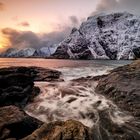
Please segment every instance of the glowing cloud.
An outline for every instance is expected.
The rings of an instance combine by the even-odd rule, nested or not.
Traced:
[[[4,3],[0,2],[0,11],[2,11],[6,8],[5,7]]]
[[[29,27],[30,25],[26,20],[25,22],[21,22],[16,25],[24,27]]]

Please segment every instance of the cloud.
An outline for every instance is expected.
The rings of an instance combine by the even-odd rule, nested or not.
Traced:
[[[30,25],[27,21],[19,23],[18,22],[18,26],[27,27],[31,26]]]
[[[5,4],[1,2],[0,3],[0,11],[3,11],[5,8]]]
[[[1,32],[5,39],[8,40],[9,44],[6,46],[4,47],[9,48],[16,48],[20,49],[25,48],[33,48],[37,49],[38,48],[47,47],[51,46],[55,44],[58,44],[65,39],[66,36],[70,34],[71,28],[69,26],[65,26],[62,31],[56,31],[54,32],[41,34],[35,33],[31,31],[20,31],[10,28],[5,28],[1,30]]]
[[[14,29],[8,28],[3,28],[5,29],[1,29],[3,30],[1,31],[5,38],[9,41],[11,45],[9,46],[6,47],[8,48],[10,47],[15,48],[27,48],[25,47],[37,48],[44,45],[42,41],[41,40],[38,35],[30,31],[18,31]]]
[[[104,11],[109,10],[113,8],[114,10],[114,6],[115,8],[117,4],[118,6],[118,2],[115,0],[101,0],[99,4],[97,5],[96,10],[97,11]]]
[[[69,18],[72,24],[74,25],[78,25],[79,23],[79,21],[77,17],[75,16],[70,16]]]
[[[140,12],[140,7],[139,9],[140,4],[140,0],[100,0],[99,4],[97,4],[96,9],[92,14],[93,15],[98,14],[96,13],[107,12],[111,12],[122,11],[126,11],[131,12],[135,14],[138,14],[139,16]]]
[[[76,16],[70,16],[69,19],[69,24],[61,24],[63,25],[56,24],[55,29],[55,31],[48,33],[37,33],[30,31],[20,31],[15,29],[9,28],[3,28],[1,31],[2,35],[4,36],[5,40],[9,40],[7,41],[9,42],[7,46],[4,47],[9,48],[20,48],[18,49],[27,48],[33,48],[37,49],[38,48],[47,47],[51,46],[55,44],[58,44],[66,38],[70,33],[73,27],[77,27],[80,23],[80,22]],[[18,23],[18,26],[29,27],[30,25],[27,21]],[[15,19],[19,19],[18,18],[17,16],[13,18],[15,18]]]

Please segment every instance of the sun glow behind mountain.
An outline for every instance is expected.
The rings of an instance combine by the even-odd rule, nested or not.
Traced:
[[[67,36],[68,36],[70,32],[73,27],[79,27],[79,26],[82,22],[86,20],[86,18],[97,13],[117,11],[124,10],[122,11],[127,10],[134,13],[140,13],[139,7],[140,1],[138,0],[83,0],[27,0],[0,0],[0,30],[2,31],[8,27],[9,31],[14,31],[9,33],[9,35],[5,34],[4,34],[3,38],[0,34],[0,48],[11,47],[20,47],[20,44],[15,44],[15,42],[18,43],[22,43],[21,36],[23,39],[23,43],[25,40],[25,38],[36,38],[40,43],[39,39],[43,40],[48,41],[48,35],[50,40],[51,37],[51,42],[58,43],[62,40]],[[40,34],[45,34],[45,40],[43,35],[43,38],[38,38],[38,34],[40,37]],[[12,43],[12,46],[8,46],[11,45]],[[28,35],[30,34],[31,36]],[[9,42],[6,41],[8,40]]]
[[[99,0],[70,0],[72,1],[66,0],[31,0],[27,1],[23,0],[0,0],[0,21],[1,19],[0,25],[0,29],[2,30],[6,28],[8,28],[13,29],[19,32],[20,31],[30,31],[36,34],[40,34],[45,33],[45,34],[55,32],[59,32],[63,31],[63,32],[69,28],[69,31],[73,26],[80,25],[78,24],[92,12],[95,8],[98,1]],[[0,45],[1,51],[5,46],[9,45],[9,44],[5,38],[10,37],[8,36],[0,36]]]
[[[78,19],[86,17],[94,10],[98,0],[70,0],[72,1],[66,0],[32,0],[28,1],[20,0],[0,0],[3,6],[3,9],[1,9],[0,19],[1,19],[0,27],[3,28],[8,27],[13,28],[19,30],[30,30],[34,32],[50,32],[54,30],[55,30],[56,26],[68,24],[69,20],[68,20],[70,16],[74,16],[78,18]]]

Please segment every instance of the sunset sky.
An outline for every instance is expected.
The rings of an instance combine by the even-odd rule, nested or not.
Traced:
[[[20,43],[23,43],[21,39],[18,41],[13,40],[14,37],[18,37],[23,38],[23,36],[28,35],[29,37],[29,34],[33,36],[39,40],[41,38],[37,36],[44,33],[45,37],[50,39],[55,36],[54,40],[57,42],[64,38],[69,32],[67,31],[70,31],[72,27],[77,26],[77,28],[84,19],[85,21],[87,17],[96,13],[119,10],[128,10],[134,13],[139,13],[140,0],[0,0],[0,31],[1,29],[0,38],[0,48],[10,47],[14,47],[17,46],[16,42],[21,42],[17,45],[20,46]],[[32,40],[28,40],[30,41],[25,44],[29,44]],[[25,42],[25,38],[22,40]]]
[[[94,11],[97,4],[98,0],[0,0],[1,4],[0,21],[0,26],[1,28],[8,27],[21,30],[31,30],[35,32],[49,32],[56,29],[56,28],[60,26],[58,25],[69,24],[69,18],[72,16],[76,16],[79,20],[88,16],[93,11]]]

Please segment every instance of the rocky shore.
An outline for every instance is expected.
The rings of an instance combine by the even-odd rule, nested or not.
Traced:
[[[17,139],[17,140],[22,138],[30,134],[35,130],[41,126],[42,122],[36,119],[31,117],[25,113],[23,109],[26,105],[27,104],[32,101],[33,98],[38,94],[39,94],[40,90],[39,88],[34,86],[34,81],[55,81],[60,80],[59,78],[61,74],[59,71],[52,70],[35,67],[12,67],[8,68],[4,68],[0,69],[0,140],[10,139],[12,140]]]
[[[39,81],[44,81],[49,82],[51,81],[55,83],[63,81],[61,78],[61,72],[54,70],[47,69],[35,67],[16,67],[4,68],[0,69],[0,140],[59,140],[139,140],[140,138],[140,79],[140,61],[138,60],[131,64],[117,68],[113,70],[107,75],[100,76],[94,77],[81,78],[71,81],[73,85],[74,84],[81,84],[85,86],[92,86],[92,83],[96,81],[97,85],[95,90],[97,94],[102,95],[110,101],[113,101],[116,105],[115,107],[114,104],[111,112],[107,109],[100,109],[96,112],[98,115],[96,122],[91,128],[84,125],[76,120],[58,121],[48,123],[44,123],[28,115],[24,110],[25,107],[34,100],[34,98],[40,93],[40,89],[34,85],[34,82]],[[122,111],[129,116],[131,119],[125,118],[124,114],[121,114],[122,118],[118,121],[113,119],[116,117],[113,111],[116,109]],[[91,119],[95,119],[96,114],[89,113],[88,115]],[[101,101],[97,101],[96,106],[101,105]],[[110,109],[113,105],[110,103]],[[82,113],[83,119],[85,116]],[[95,106],[94,103],[93,110]],[[114,115],[114,118],[111,117]],[[122,123],[120,120],[123,120]]]

